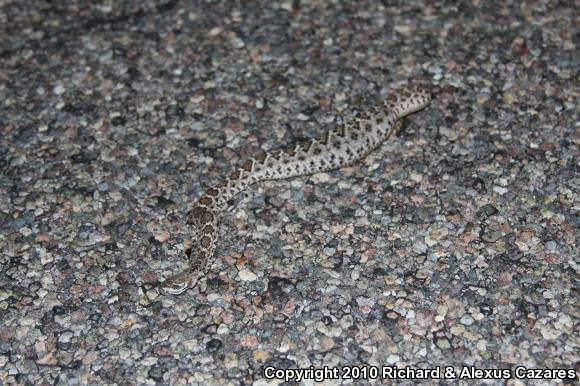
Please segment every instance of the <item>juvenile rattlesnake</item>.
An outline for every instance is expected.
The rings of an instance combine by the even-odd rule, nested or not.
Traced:
[[[265,180],[281,179],[337,169],[356,163],[381,144],[400,124],[400,119],[427,106],[430,100],[429,90],[419,87],[401,89],[389,95],[386,101],[366,112],[361,113],[347,123],[325,133],[321,136],[287,149],[263,152],[247,160],[224,181],[207,190],[190,212],[188,222],[192,223],[198,228],[200,235],[196,256],[189,256],[190,261],[187,269],[181,273],[171,277],[162,283],[162,289],[169,294],[180,294],[196,285],[199,279],[206,275],[208,262],[215,250],[218,234],[218,215],[225,203],[238,193],[254,183]]]

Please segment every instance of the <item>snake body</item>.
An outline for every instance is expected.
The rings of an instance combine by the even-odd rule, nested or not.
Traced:
[[[431,98],[428,90],[422,87],[410,87],[401,89],[389,95],[385,101],[365,112],[359,113],[354,119],[327,132],[316,139],[312,139],[289,148],[260,153],[248,159],[227,178],[206,191],[189,213],[188,222],[194,224],[200,232],[196,254],[189,253],[189,264],[186,270],[165,280],[162,284],[164,293],[177,295],[196,285],[207,273],[208,262],[214,253],[218,237],[218,217],[225,204],[234,196],[256,182],[267,180],[282,179],[332,170],[351,165],[362,159],[381,144],[400,125],[400,119],[427,106]]]

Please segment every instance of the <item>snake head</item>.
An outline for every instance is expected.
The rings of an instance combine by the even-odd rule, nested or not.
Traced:
[[[160,287],[163,293],[167,295],[179,295],[190,289],[194,288],[198,282],[198,277],[190,272],[189,270],[186,270],[181,273],[170,277],[161,283]]]

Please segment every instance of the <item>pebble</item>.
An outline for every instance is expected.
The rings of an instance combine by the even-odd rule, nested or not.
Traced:
[[[56,95],[60,95],[64,94],[66,90],[62,85],[58,84],[53,89],[54,94]]]
[[[445,350],[451,348],[450,342],[446,339],[445,338],[441,339],[438,339],[436,342],[437,347],[438,347],[443,350]]]
[[[257,275],[251,271],[247,269],[241,269],[238,274],[241,280],[247,282],[251,282],[257,280]]]
[[[41,357],[36,361],[36,364],[41,365],[49,366],[53,366],[58,364],[58,360],[54,357],[52,352],[48,353]]]
[[[425,242],[428,246],[433,246],[437,244],[442,239],[448,235],[448,230],[445,228],[434,228],[428,236],[425,236],[424,240]]]
[[[555,251],[558,249],[558,245],[556,241],[552,240],[549,240],[545,245],[546,249],[550,251]]]
[[[27,227],[23,227],[19,229],[19,231],[24,237],[28,236],[32,234],[32,229],[31,229]]]
[[[454,335],[462,335],[465,331],[465,327],[461,324],[455,324],[457,325],[453,325],[450,329],[450,332]]]
[[[315,184],[327,183],[330,181],[330,177],[328,173],[314,173],[310,178],[311,181]]]
[[[392,354],[387,357],[386,362],[390,365],[394,365],[400,362],[401,360],[401,359],[398,355]]]
[[[472,317],[466,314],[461,317],[460,322],[465,325],[472,325],[474,321]]]

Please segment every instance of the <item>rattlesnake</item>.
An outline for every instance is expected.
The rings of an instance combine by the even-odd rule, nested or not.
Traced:
[[[207,190],[190,212],[188,216],[188,222],[194,224],[200,232],[200,236],[196,255],[191,257],[191,249],[188,254],[190,259],[188,269],[166,280],[161,284],[164,293],[177,295],[194,286],[207,272],[208,261],[214,253],[218,236],[218,215],[225,203],[238,193],[254,183],[265,180],[281,179],[331,170],[351,165],[360,160],[377,147],[394,131],[400,126],[400,119],[407,115],[425,108],[431,99],[429,91],[422,87],[402,88],[389,96],[383,103],[357,115],[354,119],[327,132],[318,138],[307,141],[290,148],[261,153],[247,160],[222,182]]]

